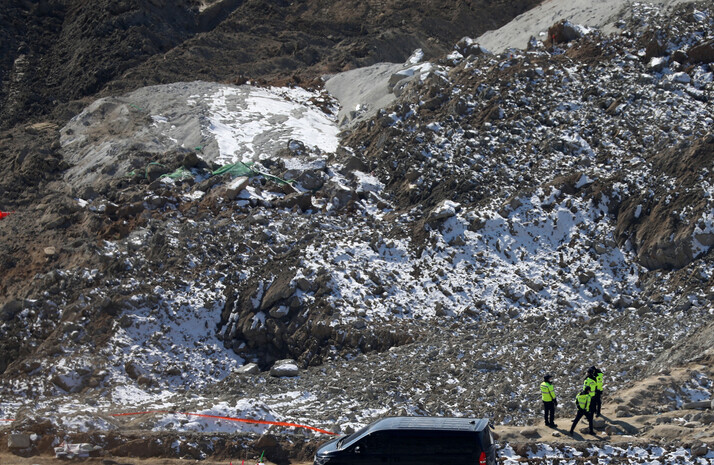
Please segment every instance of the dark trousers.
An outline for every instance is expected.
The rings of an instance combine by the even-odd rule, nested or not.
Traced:
[[[594,434],[593,423],[593,416],[592,412],[579,408],[575,419],[574,420],[570,430],[571,434],[575,429],[577,424],[584,415],[587,418],[589,423],[589,432]]]
[[[597,390],[599,391],[596,391],[591,401],[591,412],[597,414],[599,417],[601,412],[602,398],[602,391]]]
[[[544,409],[544,414],[545,424],[548,425],[554,424],[555,406],[555,401],[543,401]]]

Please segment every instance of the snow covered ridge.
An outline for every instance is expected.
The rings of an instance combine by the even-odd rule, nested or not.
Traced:
[[[133,170],[145,168],[148,163],[167,152],[183,153],[197,151],[202,159],[219,165],[255,161],[274,156],[280,150],[285,148],[290,140],[300,141],[315,152],[332,153],[338,146],[335,103],[324,94],[297,88],[259,88],[248,85],[236,86],[203,82],[169,84],[143,88],[121,97],[99,99],[74,118],[62,129],[61,143],[66,157],[73,166],[66,175],[69,182],[76,186],[88,186],[100,180],[122,177]],[[137,155],[144,153],[144,160]]]

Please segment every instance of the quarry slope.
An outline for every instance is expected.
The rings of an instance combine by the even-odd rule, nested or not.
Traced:
[[[2,186],[16,212],[3,220],[2,291],[0,419],[13,419],[2,430],[36,434],[28,453],[50,451],[63,440],[95,443],[117,458],[145,450],[172,457],[240,457],[241,452],[265,449],[274,463],[307,459],[323,438],[300,429],[248,424],[236,434],[236,424],[185,413],[299,423],[345,434],[383,415],[488,416],[501,431],[503,461],[554,457],[573,461],[597,455],[650,461],[679,455],[686,464],[711,461],[711,412],[689,408],[712,397],[713,206],[712,61],[710,57],[714,12],[710,1],[666,9],[644,4],[633,5],[614,36],[568,23],[554,24],[549,44],[534,40],[527,49],[491,54],[467,38],[427,64],[418,52],[391,76],[393,103],[344,129],[337,100],[322,89],[190,81],[148,87],[97,99],[66,121],[18,126],[3,133]],[[568,439],[538,427],[541,407],[536,387],[545,372],[554,373],[561,402],[560,428],[574,415],[572,401],[590,364],[606,372],[606,415],[595,446],[582,438]],[[149,411],[161,414],[117,418],[111,414]]]
[[[116,96],[148,85],[197,80],[240,83],[250,80],[278,80],[299,82],[305,87],[322,74],[332,73],[385,61],[403,62],[415,48],[422,48],[431,56],[439,55],[462,36],[474,36],[502,25],[538,2],[534,0],[504,1],[421,1],[343,0],[339,1],[315,0],[292,2],[269,0],[193,0],[144,2],[137,0],[93,2],[91,9],[79,0],[42,0],[11,3],[0,19],[0,127],[6,130],[22,123],[33,123],[49,120],[62,125],[97,96]]]

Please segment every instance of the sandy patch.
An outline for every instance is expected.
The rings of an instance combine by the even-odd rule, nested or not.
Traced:
[[[620,17],[630,10],[629,2],[623,2],[619,0],[606,0],[594,2],[587,0],[549,0],[519,16],[501,28],[487,32],[476,39],[478,43],[493,53],[499,53],[509,48],[516,48],[525,49],[531,36],[545,41],[548,28],[557,22],[563,19],[589,27],[601,28],[604,32],[609,33],[618,31],[614,24]],[[671,7],[677,4],[684,3],[691,0],[653,0],[649,3],[661,4]]]

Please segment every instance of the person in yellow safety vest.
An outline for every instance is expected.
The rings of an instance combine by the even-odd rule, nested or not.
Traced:
[[[597,388],[597,383],[595,371],[595,367],[593,366],[588,369],[586,377],[584,381],[583,387],[588,387],[590,396],[591,397],[590,410],[591,413],[594,413],[595,402],[593,402],[593,398],[595,397]]]
[[[602,394],[604,382],[604,375],[602,371],[593,366],[591,369],[595,376],[596,384],[595,390],[595,394],[592,400],[592,409],[596,417],[600,417],[601,412],[602,400]]]
[[[557,428],[557,425],[554,423],[555,409],[557,405],[557,401],[553,385],[551,383],[553,375],[547,374],[544,377],[544,381],[540,384],[540,388],[544,407],[544,411],[545,425],[552,428]]]
[[[595,435],[593,427],[593,416],[590,405],[592,397],[588,386],[585,386],[580,394],[576,395],[576,401],[577,413],[570,430],[569,433],[572,437],[577,424],[584,415],[588,419],[589,427],[589,434]]]

